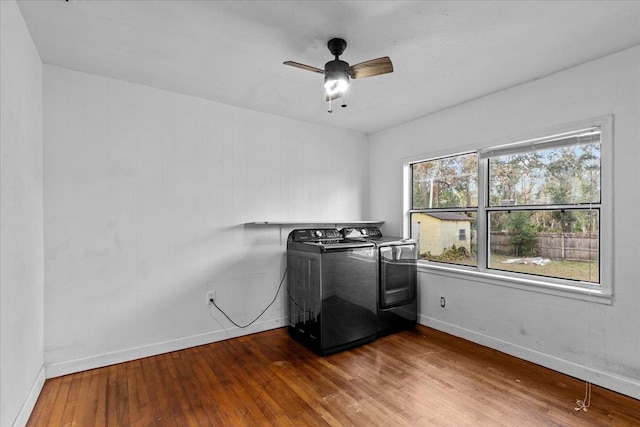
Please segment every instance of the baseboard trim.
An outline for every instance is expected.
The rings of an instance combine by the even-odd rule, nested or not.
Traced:
[[[229,339],[286,326],[286,317],[256,323],[245,329],[234,327],[133,348],[66,361],[47,363],[40,372],[14,424],[17,427],[25,425],[41,391],[46,379],[125,362]],[[580,379],[640,400],[640,381],[595,369],[518,345],[429,317],[419,314],[418,322],[423,325],[476,343]]]
[[[79,372],[157,355],[221,341],[246,335],[282,327],[286,325],[286,316],[256,323],[244,329],[234,327],[176,339],[92,356],[70,360],[46,363],[46,379]]]
[[[419,314],[418,322],[423,325],[473,342],[548,368],[614,391],[640,400],[640,381],[595,369],[547,354],[492,337],[436,319]]]
[[[26,425],[39,397],[44,385],[46,378],[46,372],[44,364],[40,370],[32,386],[24,403],[14,421],[11,427],[24,427]]]

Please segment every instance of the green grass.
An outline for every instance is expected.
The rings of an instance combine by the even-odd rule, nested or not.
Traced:
[[[503,264],[502,262],[515,257],[511,257],[502,255],[492,255],[491,258],[490,268],[508,271],[560,278],[597,283],[599,274],[599,266],[597,262],[553,260],[544,266],[532,264]]]
[[[503,264],[504,261],[517,257],[513,256],[497,255],[491,255],[490,268],[498,270],[523,273],[535,275],[567,279],[595,283],[599,282],[599,266],[597,262],[575,261],[567,261],[553,260],[549,263],[545,265],[526,264]],[[473,257],[458,259],[447,260],[435,259],[431,261],[444,262],[451,264],[473,266],[477,266],[477,260]],[[423,259],[429,259],[424,256]]]

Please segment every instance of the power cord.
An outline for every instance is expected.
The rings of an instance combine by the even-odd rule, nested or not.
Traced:
[[[584,400],[577,399],[576,402],[578,406],[573,409],[577,412],[581,410],[582,410],[586,412],[591,403],[591,383],[589,382],[585,382],[585,395]]]
[[[219,311],[235,326],[242,329],[246,328],[250,326],[258,320],[275,302],[284,282],[285,278],[287,274],[287,268],[285,268],[283,275],[275,295],[269,304],[250,322],[245,325],[241,325],[232,320],[227,313],[218,306],[213,298],[209,300],[215,308]]]

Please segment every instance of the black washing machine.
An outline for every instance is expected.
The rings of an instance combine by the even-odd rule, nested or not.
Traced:
[[[415,240],[398,237],[383,236],[378,227],[359,227],[341,229],[341,235],[348,239],[372,243],[376,246],[377,275],[376,279],[377,301],[377,335],[380,336],[413,327],[417,321],[417,249]]]
[[[375,286],[377,274],[377,251],[373,243],[359,240],[344,239],[338,229],[298,229],[291,232],[287,239],[288,297],[289,324],[288,329],[290,336],[322,355],[334,353],[375,340],[377,336],[377,313],[376,304],[377,298]]]

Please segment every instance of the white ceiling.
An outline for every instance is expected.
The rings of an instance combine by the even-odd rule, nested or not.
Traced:
[[[640,44],[640,1],[269,1],[69,0],[20,0],[19,5],[43,62],[204,98],[249,109],[367,133],[374,132]],[[328,115],[321,75],[282,65],[287,59],[321,68],[332,58],[325,44],[331,37],[343,37],[349,45],[341,58],[351,64],[387,55],[393,60],[394,73],[352,81],[347,109],[337,108]]]

